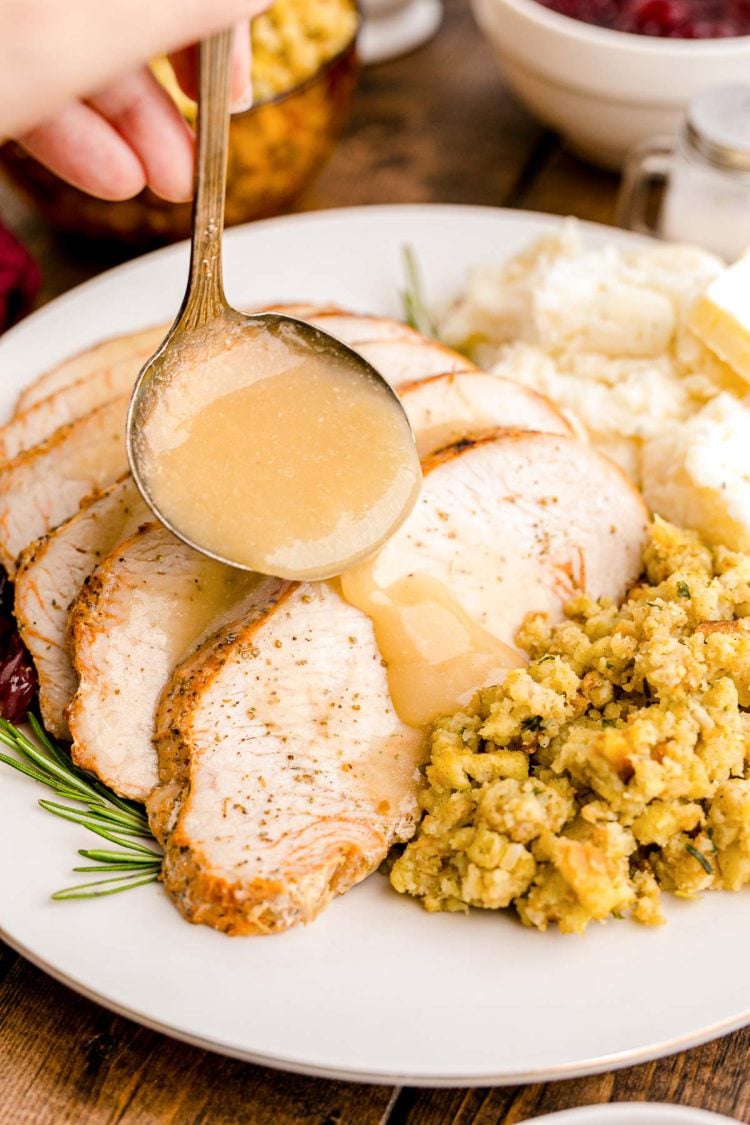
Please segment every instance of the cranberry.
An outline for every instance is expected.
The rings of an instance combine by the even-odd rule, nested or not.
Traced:
[[[14,632],[0,654],[0,714],[12,723],[18,723],[25,719],[36,693],[38,684],[35,669],[18,633]]]
[[[38,683],[35,669],[28,653],[19,636],[12,613],[13,589],[4,572],[0,571],[0,715],[11,722],[18,723],[25,718],[36,694]]]

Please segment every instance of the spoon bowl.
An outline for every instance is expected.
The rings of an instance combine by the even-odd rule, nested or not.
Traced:
[[[162,523],[184,542],[216,560],[245,569],[267,571],[284,578],[313,580],[331,577],[365,559],[395,531],[415,503],[421,477],[413,435],[398,397],[379,372],[353,349],[317,327],[279,313],[245,315],[229,308],[200,329],[174,330],[141,373],[130,404],[127,425],[127,443],[132,475],[141,494]],[[171,489],[172,505],[156,495],[153,446],[178,455],[177,443],[186,425],[185,405],[201,410],[231,398],[233,408],[240,393],[262,383],[261,392],[275,380],[279,383],[287,413],[299,412],[299,392],[286,395],[284,384],[300,374],[300,366],[322,365],[338,379],[336,399],[346,397],[347,384],[364,396],[368,409],[398,433],[407,456],[404,472],[396,474],[390,505],[376,505],[365,518],[336,534],[337,518],[329,519],[329,535],[318,534],[312,563],[309,551],[293,544],[292,551],[277,551],[270,566],[268,553],[258,549],[259,544],[236,542],[236,550],[221,550],[214,544],[235,542],[233,518],[228,523],[219,516],[233,444],[209,440],[212,477],[201,482],[204,501],[188,520],[176,519],[173,512],[185,507],[184,499],[191,497],[190,465],[183,464],[177,476],[177,489]],[[261,540],[265,524],[283,535],[285,475],[293,453],[268,432],[275,423],[274,410],[259,434],[249,433],[251,448],[244,453],[248,473],[276,474],[269,508],[260,526]],[[328,479],[356,473],[359,448],[367,460],[369,455],[353,434],[356,447],[340,465],[327,465]],[[341,423],[334,402],[321,420],[316,445],[324,447],[330,439],[326,425]],[[226,357],[240,353],[250,360],[240,387]],[[252,506],[253,492],[243,498],[241,489],[253,485],[253,477],[245,476],[234,503]],[[290,500],[295,510],[308,482],[302,482]],[[244,432],[238,419],[234,423],[236,444],[240,444]],[[263,465],[255,465],[260,450],[270,441]],[[326,499],[316,490],[311,502],[323,505]],[[194,384],[197,363],[206,377]]]
[[[223,291],[221,257],[229,112],[229,67],[232,32],[224,32],[201,44],[196,181],[189,281],[180,312],[164,342],[140,372],[129,406],[126,430],[128,458],[136,485],[159,521],[191,547],[229,565],[295,579],[330,578],[373,553],[402,523],[417,500],[422,477],[413,434],[399,398],[375,368],[354,350],[314,325],[277,313],[242,314],[229,306]]]

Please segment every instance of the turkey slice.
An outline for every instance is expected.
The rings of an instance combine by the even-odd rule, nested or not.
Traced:
[[[15,573],[17,558],[23,549],[75,513],[84,497],[109,486],[128,470],[124,436],[127,398],[119,398],[98,408],[83,418],[59,429],[48,439],[0,467],[0,561],[12,578]]]
[[[122,364],[135,368],[136,373],[163,340],[166,329],[163,324],[130,334],[106,339],[69,358],[38,377],[21,392],[16,403],[14,416],[23,413],[66,387],[98,377],[104,372],[110,371]]]
[[[386,317],[361,315],[337,310],[315,312],[303,317],[310,323],[317,326],[335,336],[343,342],[353,347],[385,340],[417,340],[424,341],[424,336],[400,321]]]
[[[399,394],[417,439],[418,453],[423,457],[464,437],[476,435],[482,431],[499,427],[571,435],[571,426],[549,400],[522,385],[500,377],[476,371],[438,375],[399,387]]]
[[[386,675],[368,618],[342,600],[329,585],[269,582],[263,584],[264,599],[249,617],[222,630],[178,670],[158,712],[155,739],[159,752],[161,784],[148,800],[150,824],[165,849],[163,876],[166,888],[185,917],[233,934],[273,933],[314,918],[331,900],[374,871],[394,842],[408,839],[414,831],[418,766],[423,754],[423,735],[399,721],[389,698]]]
[[[129,395],[144,361],[142,357],[128,357],[88,378],[77,381],[32,405],[29,409],[14,415],[6,425],[0,428],[0,466],[46,440],[60,428],[82,418],[100,406],[122,396]]]
[[[475,439],[464,439],[427,459],[423,465],[425,477],[422,493],[410,516],[367,566],[374,585],[385,590],[409,575],[426,575],[444,584],[471,618],[507,645],[513,645],[516,632],[529,612],[540,612],[561,620],[564,604],[578,593],[621,600],[639,573],[648,530],[648,511],[639,492],[616,465],[593,448],[563,434],[500,431]]]
[[[15,614],[21,636],[34,661],[38,676],[40,708],[46,729],[59,738],[69,738],[69,732],[64,710],[76,689],[77,679],[70,659],[67,635],[69,609],[90,574],[110,550],[152,516],[129,475],[113,485],[103,493],[89,499],[76,514],[56,529],[29,546],[21,555],[15,581]]]
[[[154,521],[117,546],[82,589],[70,615],[70,636],[75,671],[80,682],[66,713],[73,741],[72,752],[75,763],[92,771],[122,796],[144,800],[157,781],[156,757],[151,745],[156,698],[176,664],[190,652],[207,628],[218,629],[226,618],[241,615],[259,580],[256,575],[220,564],[189,548]]]
[[[445,373],[464,371],[478,371],[477,367],[459,353],[415,333],[411,336],[376,340],[356,344],[356,350],[383,375],[393,388],[399,389],[406,383]]]

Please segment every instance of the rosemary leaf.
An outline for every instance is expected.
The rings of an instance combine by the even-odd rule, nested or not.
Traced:
[[[27,763],[21,760],[12,758],[6,755],[0,753],[0,761],[31,778],[40,782],[46,785],[50,784],[48,777],[44,774],[28,765]]]
[[[424,335],[435,339],[439,339],[436,325],[428,310],[423,297],[421,278],[413,248],[409,245],[405,245],[402,250],[403,261],[406,277],[406,287],[402,294],[402,298],[406,321],[410,326]]]
[[[66,769],[41,752],[18,731],[15,731],[15,737],[9,736],[5,728],[9,724],[4,720],[0,720],[0,741],[21,753],[26,759],[30,761],[49,777],[72,787],[85,795],[91,794],[99,804],[101,800],[98,794],[93,793],[85,782],[81,781],[71,769]]]
[[[58,783],[52,780],[47,780],[45,783],[52,791],[57,796],[65,799],[77,801],[82,804],[86,804],[91,810],[104,811],[107,807],[103,804],[96,804],[81,795],[76,789],[68,788],[62,783]]]
[[[101,864],[83,865],[74,867],[73,871],[79,873],[90,873],[122,871],[129,871],[131,874],[143,871],[150,871],[154,870],[158,871],[161,865],[161,861],[158,858],[154,861],[128,862],[105,864]]]
[[[96,835],[106,840],[111,843],[121,846],[127,846],[128,842],[127,840],[103,829],[95,826],[91,824],[83,823],[83,826]],[[39,804],[43,807],[45,806],[40,800]],[[143,852],[150,851],[144,847]],[[61,819],[71,819],[63,817]],[[62,815],[58,813],[57,815]]]
[[[46,800],[40,800],[39,803],[42,808],[72,822],[82,824],[87,827],[95,826],[108,828],[122,835],[149,838],[151,834],[146,823],[132,825],[126,821],[122,821],[112,810],[80,810],[69,806]]]
[[[111,851],[103,849],[79,849],[78,853],[81,857],[94,860],[100,863],[121,862],[131,862],[129,851]],[[138,852],[133,852],[132,862],[161,862],[161,855],[149,849],[143,849],[139,848]],[[144,857],[144,851],[152,858],[147,861]],[[128,843],[123,846],[130,849],[131,845]]]
[[[87,819],[87,814],[83,813],[76,814],[76,810],[69,810],[64,806],[57,806],[51,802],[40,800],[39,805],[44,809],[63,819],[80,824],[90,831],[116,845],[145,853],[154,854],[151,849],[142,846],[122,836],[116,834],[119,830],[115,828],[110,832]]]
[[[101,783],[97,781],[95,786],[108,803],[115,806],[123,812],[139,817],[145,825],[148,823],[144,813],[143,806],[133,801],[118,797],[118,796]]]
[[[709,860],[694,846],[691,844],[686,844],[686,850],[703,868],[708,875],[713,875],[714,871],[713,867]]]
[[[154,882],[158,879],[158,872],[154,872],[135,879],[129,875],[108,880],[96,881],[66,888],[53,894],[52,899],[60,901],[101,897],[117,893]]]
[[[102,807],[89,804],[91,817],[98,822],[105,823],[118,830],[132,829],[134,834],[148,837],[152,835],[145,817],[122,812],[118,809]]]
[[[66,754],[64,750],[53,741],[47,733],[39,720],[33,713],[29,713],[27,719],[36,737],[42,744],[44,748],[58,763],[61,766],[67,770],[74,768],[70,756]]]

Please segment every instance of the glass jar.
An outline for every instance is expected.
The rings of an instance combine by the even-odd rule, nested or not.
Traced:
[[[635,148],[627,157],[618,204],[617,223],[625,228],[672,240],[699,244],[732,261],[750,246],[750,86],[733,85],[702,90],[690,103],[685,120],[676,138],[655,138]],[[651,215],[654,191],[659,185],[663,189],[656,215]]]

